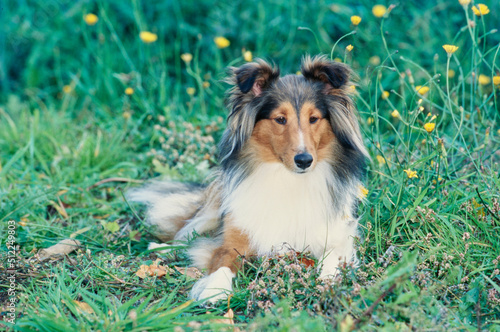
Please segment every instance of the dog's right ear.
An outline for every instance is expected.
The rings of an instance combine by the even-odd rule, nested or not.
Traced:
[[[254,97],[258,96],[274,82],[279,78],[280,73],[278,68],[272,66],[263,60],[257,58],[256,62],[248,63],[238,68],[232,67],[230,69],[231,74],[229,79],[229,83],[235,85],[239,91],[244,94],[251,93]],[[232,90],[232,94],[238,91]]]
[[[221,155],[221,164],[224,169],[233,158],[231,156],[237,155],[244,144],[251,136],[263,98],[258,98],[262,93],[271,87],[273,83],[279,79],[280,72],[278,67],[272,66],[263,60],[258,59],[254,62],[248,63],[237,68],[233,67],[229,68],[229,75],[226,82],[233,86],[228,92],[228,97],[226,101],[227,106],[230,111],[227,121],[227,128],[220,143],[219,147]]]

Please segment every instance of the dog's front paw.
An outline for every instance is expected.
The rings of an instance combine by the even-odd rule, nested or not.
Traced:
[[[339,280],[340,276],[338,265],[330,261],[325,261],[325,262],[321,267],[320,275],[317,279],[326,284],[330,284],[334,282]]]
[[[235,275],[228,267],[222,267],[213,273],[201,279],[195,283],[191,292],[191,298],[197,301],[207,301],[213,304],[220,300],[227,299],[228,294],[232,292],[232,280]]]
[[[339,276],[338,270],[336,269],[333,271],[325,271],[325,269],[324,268],[321,272],[319,277],[318,278],[319,280],[327,282],[332,282],[336,280]]]

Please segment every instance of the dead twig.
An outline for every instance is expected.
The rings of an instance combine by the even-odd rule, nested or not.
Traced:
[[[113,182],[125,182],[138,183],[142,183],[145,181],[132,179],[127,178],[117,177],[114,177],[110,178],[104,179],[86,188],[87,191],[94,188],[106,183]]]
[[[494,218],[499,222],[500,222],[500,220],[496,215],[496,214],[491,211],[488,206],[483,199],[479,192],[479,191],[477,187],[475,189],[478,196],[482,204],[488,211],[492,216]]]
[[[356,328],[364,317],[371,317],[372,314],[374,310],[378,303],[390,293],[393,291],[396,286],[396,282],[394,284],[381,294],[373,304],[357,319],[355,320],[353,325],[352,330],[356,329]]]

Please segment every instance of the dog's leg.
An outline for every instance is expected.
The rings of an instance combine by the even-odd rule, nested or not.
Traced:
[[[322,263],[320,266],[321,270],[320,274],[319,279],[324,280],[331,280],[335,279],[339,272],[338,267],[344,259],[339,253],[334,250],[329,251],[331,252],[325,254],[322,259]]]
[[[232,292],[232,280],[241,266],[242,261],[238,261],[238,256],[243,255],[250,255],[249,242],[248,237],[239,230],[229,224],[225,227],[223,237],[224,239],[223,244],[214,251],[209,263],[208,268],[209,275],[201,279],[195,284],[190,296],[196,300],[206,300],[214,304],[219,300],[227,298],[228,294]]]
[[[321,272],[319,278],[324,280],[326,279],[330,279],[332,280],[336,278],[339,272],[338,266],[344,262],[351,263],[349,262],[356,263],[356,253],[354,248],[353,237],[345,238],[345,242],[339,244],[334,248],[326,251],[322,257]]]

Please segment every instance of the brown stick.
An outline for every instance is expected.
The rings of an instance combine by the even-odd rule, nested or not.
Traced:
[[[479,192],[478,188],[476,187],[475,189],[478,196],[483,206],[487,209],[490,214],[494,218],[499,222],[500,222],[500,220],[496,215],[496,214],[491,211],[488,206],[483,199]]]
[[[89,190],[96,187],[101,185],[102,184],[110,182],[129,182],[138,183],[142,183],[145,181],[131,179],[119,177],[114,177],[110,178],[104,179],[88,187],[87,190]]]
[[[354,324],[351,330],[353,330],[358,326],[361,321],[363,317],[368,316],[370,316],[370,318],[374,310],[378,303],[384,298],[391,292],[393,291],[396,286],[395,282],[392,286],[379,296],[375,302],[357,319],[354,322]]]

